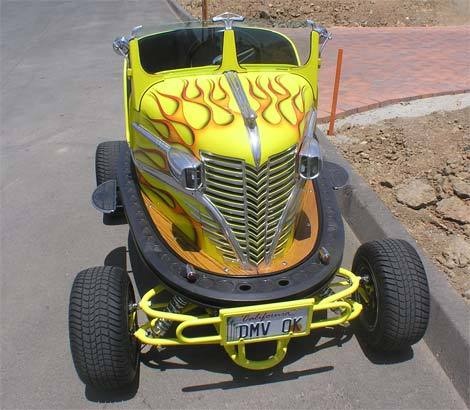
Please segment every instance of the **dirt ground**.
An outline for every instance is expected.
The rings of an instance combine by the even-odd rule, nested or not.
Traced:
[[[318,0],[311,1],[299,0],[208,0],[208,16],[213,16],[228,11],[243,15],[249,19],[260,19],[275,25],[278,21],[311,19],[328,26],[359,26],[370,27],[393,26],[424,26],[468,24],[470,20],[468,14],[466,16],[454,5],[453,0]],[[193,16],[201,17],[201,0],[178,0]]]
[[[470,299],[470,107],[450,112],[440,112],[416,118],[400,118],[390,119],[366,126],[350,126],[337,130],[337,136],[331,139],[357,171],[362,175],[398,219],[402,222],[409,232],[444,272],[452,285],[469,303]]]

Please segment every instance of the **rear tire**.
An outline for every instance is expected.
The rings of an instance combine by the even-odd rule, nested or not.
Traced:
[[[69,333],[71,350],[74,364],[80,378],[86,385],[103,390],[112,390],[129,386],[133,383],[138,373],[140,345],[132,334],[136,329],[137,324],[136,315],[129,312],[129,305],[135,303],[134,289],[126,272],[118,267],[107,266],[86,269],[78,274],[73,285],[70,298],[69,313]]]
[[[107,181],[112,180],[117,180],[118,164],[119,158],[122,151],[127,148],[127,143],[124,141],[107,141],[100,143],[97,147],[95,157],[95,166],[96,182],[98,186]],[[118,208],[111,215],[118,217],[123,215],[122,202],[120,198],[119,185],[117,188],[117,204]]]
[[[374,350],[386,352],[404,350],[419,341],[425,333],[429,319],[430,303],[429,288],[424,268],[420,258],[414,248],[407,241],[391,239],[364,243],[355,254],[352,271],[357,275],[362,277],[361,286],[356,295],[356,300],[363,304],[364,310],[356,321],[356,328],[358,337]]]

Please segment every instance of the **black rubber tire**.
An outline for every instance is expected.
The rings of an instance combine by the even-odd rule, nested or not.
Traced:
[[[120,153],[127,148],[127,143],[124,141],[106,141],[99,144],[96,149],[95,160],[95,170],[97,186],[109,180],[115,179],[117,183],[117,170]],[[122,202],[119,193],[119,185],[117,188],[118,192],[117,201],[118,209],[110,215],[117,216],[122,216],[123,214]]]
[[[383,352],[398,351],[406,349],[420,340],[424,335],[428,324],[430,308],[430,300],[429,289],[425,271],[421,260],[415,249],[407,241],[392,239],[383,240],[365,243],[358,249],[354,258],[352,270],[355,274],[364,277],[369,276],[374,287],[376,305],[373,312],[367,311],[368,305],[355,322],[358,337],[374,350]]]
[[[105,266],[86,269],[80,272],[75,279],[70,296],[69,313],[69,334],[72,357],[77,372],[81,380],[87,385],[99,390],[112,390],[130,386],[136,378],[139,368],[139,357],[140,347],[138,342],[131,334],[129,327],[128,305],[135,302],[134,291],[127,273],[121,268],[109,266]]]

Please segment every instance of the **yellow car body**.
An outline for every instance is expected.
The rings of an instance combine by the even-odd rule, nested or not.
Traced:
[[[154,144],[133,128],[131,124],[138,124],[174,148],[191,154],[201,161],[206,154],[226,158],[234,158],[244,162],[249,169],[262,173],[270,159],[281,153],[292,150],[291,166],[295,166],[295,156],[301,145],[309,114],[316,109],[318,99],[317,80],[319,63],[319,34],[313,30],[311,34],[311,56],[305,65],[271,64],[249,64],[241,66],[238,62],[234,30],[225,30],[223,37],[223,54],[220,67],[203,66],[149,73],[142,68],[138,39],[129,42],[129,56],[124,65],[124,90],[127,139],[135,159],[148,166],[169,173],[164,153],[157,150]],[[139,170],[140,185],[144,201],[157,229],[176,253],[193,265],[223,275],[263,275],[286,269],[300,262],[316,243],[318,219],[314,191],[306,186],[300,193],[303,212],[309,216],[310,234],[301,241],[295,240],[296,221],[283,234],[282,245],[268,264],[259,255],[255,262],[241,268],[236,258],[223,251],[204,226],[192,217],[190,208],[205,214],[203,207],[189,195],[175,189],[147,172]],[[259,158],[254,157],[245,128],[243,115],[226,77],[227,72],[237,73],[249,103],[256,115],[260,152]],[[278,180],[279,191],[284,196],[277,209],[279,215],[294,187],[294,173]],[[272,226],[264,241],[271,240],[277,227]],[[261,219],[252,218],[253,224],[262,223]],[[230,200],[230,195],[221,188],[221,192]],[[253,196],[261,192],[254,187]],[[284,184],[290,185],[286,190]]]
[[[293,64],[241,64],[238,59],[235,30],[224,29],[220,64],[174,69],[152,72],[145,69],[139,43],[145,36],[129,41],[123,76],[126,137],[135,166],[140,194],[148,216],[166,245],[190,267],[224,277],[243,277],[266,276],[285,271],[300,264],[318,244],[321,220],[316,189],[298,175],[299,154],[306,139],[314,137],[318,92],[318,71],[320,64],[320,35],[313,29],[310,34],[311,52],[306,64],[301,65],[295,47],[287,37],[278,33],[292,48],[294,55]],[[157,346],[172,346],[202,344],[221,344],[234,361],[242,367],[259,370],[274,366],[284,358],[290,338],[308,335],[312,329],[346,323],[359,315],[363,306],[350,298],[359,289],[359,278],[345,269],[340,269],[329,286],[337,290],[325,297],[315,296],[285,301],[220,309],[216,315],[210,308],[206,314],[192,315],[191,311],[198,308],[197,304],[190,304],[176,312],[159,300],[167,286],[158,286],[146,293],[138,305],[149,319],[134,334],[141,343]],[[296,312],[300,309],[306,312],[306,322],[295,326],[286,333],[266,337],[230,338],[229,320],[246,315],[262,315],[288,311]],[[169,154],[173,150],[184,153],[204,164],[201,187],[194,190],[183,189],[174,183]],[[247,258],[245,263],[223,243],[223,232],[210,229],[217,224],[200,196],[193,194],[201,190],[226,221]],[[245,345],[262,341],[277,341],[276,354],[265,360],[251,361],[246,356]],[[238,216],[236,207],[229,208],[243,194],[235,190],[238,177],[249,178],[253,181],[244,188],[245,202],[252,209]],[[239,220],[246,224],[252,235],[246,241],[259,239],[261,253],[252,252],[237,233]],[[215,325],[217,335],[193,337],[184,335],[188,328]],[[159,323],[177,323],[175,337],[166,337],[157,331]],[[278,225],[290,201],[296,203],[293,217]],[[327,319],[318,313],[334,309],[338,314]],[[271,183],[270,197],[262,181]],[[235,174],[239,164],[243,164],[243,174]],[[277,241],[278,246],[268,251],[268,244]],[[252,112],[247,114],[243,102]],[[270,181],[273,172],[277,177]],[[269,220],[268,213],[275,215]]]

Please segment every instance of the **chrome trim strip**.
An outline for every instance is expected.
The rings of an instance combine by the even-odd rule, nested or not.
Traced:
[[[250,105],[247,97],[240,80],[237,72],[233,71],[229,71],[224,73],[224,74],[234,96],[241,113],[244,120],[250,142],[252,154],[257,167],[259,166],[261,158],[261,145],[259,133],[256,121],[257,115]]]
[[[135,130],[149,141],[156,145],[159,149],[168,154],[171,148],[171,146],[163,140],[157,136],[156,136],[146,129],[146,128],[139,124],[133,121],[132,126]]]
[[[239,244],[230,227],[227,225],[223,216],[207,197],[199,191],[188,191],[180,185],[170,176],[154,168],[147,165],[136,159],[131,150],[131,157],[135,165],[138,169],[148,173],[158,179],[185,194],[190,195],[204,206],[212,215],[219,224],[226,239],[230,243],[242,265],[244,268],[249,269],[250,265],[247,258]]]
[[[302,138],[302,142],[307,138],[315,138],[316,140],[316,131],[317,113],[313,108],[309,111],[308,115],[308,119],[307,119]]]
[[[277,226],[275,236],[274,236],[270,247],[267,253],[265,258],[266,264],[269,264],[272,260],[275,254],[276,249],[283,232],[285,223],[286,223],[291,215],[295,213],[297,207],[300,203],[301,196],[300,194],[304,187],[306,180],[301,178],[300,177],[297,181],[280,218]]]
[[[153,134],[140,124],[134,122],[132,125],[135,130],[153,144],[165,154],[167,159],[170,171],[174,178],[187,190],[196,190],[201,188],[203,177],[203,170],[201,162],[192,155],[174,148],[159,137]],[[188,175],[190,171],[194,182],[194,186],[189,186],[187,179]],[[198,175],[200,180],[198,183]]]
[[[234,95],[236,101],[240,109],[242,115],[245,121],[246,126],[252,128],[256,126],[256,122],[257,115],[250,105],[240,80],[237,72],[233,71],[229,71],[224,73],[227,81]]]
[[[261,149],[260,138],[258,128],[255,124],[254,128],[247,127],[248,134],[250,141],[251,149],[254,160],[256,167],[259,167],[261,159]]]

